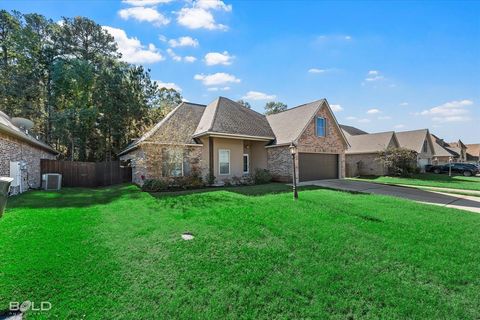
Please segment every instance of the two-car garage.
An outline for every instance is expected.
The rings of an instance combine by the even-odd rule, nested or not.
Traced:
[[[339,176],[339,154],[314,153],[298,153],[299,177],[299,182],[306,181],[320,180],[331,179],[337,179]]]

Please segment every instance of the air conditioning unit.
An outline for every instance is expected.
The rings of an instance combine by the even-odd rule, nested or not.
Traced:
[[[61,174],[53,173],[42,174],[42,183],[44,190],[60,190],[61,188],[61,184],[62,176]]]

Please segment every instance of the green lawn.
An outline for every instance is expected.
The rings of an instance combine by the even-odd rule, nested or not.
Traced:
[[[140,192],[134,185],[99,189],[66,189],[61,192],[31,192],[13,199],[0,223],[0,310],[8,308],[9,301],[50,301],[53,307],[49,312],[27,312],[27,318],[92,319],[162,319],[189,318],[208,319],[225,318],[263,319],[324,318],[343,319],[480,319],[480,215],[457,210],[419,204],[396,198],[361,194],[351,194],[321,189],[300,191],[300,200],[294,202],[288,188],[279,184],[266,186],[234,188],[209,192],[152,195]],[[192,241],[181,240],[181,232],[190,231],[196,236]]]
[[[400,184],[416,186],[421,186],[436,187],[457,189],[464,190],[469,190],[480,191],[480,177],[449,176],[446,174],[441,174],[426,173],[422,174],[417,174],[410,178],[384,176],[380,177],[364,177],[359,179],[379,183],[396,184]]]

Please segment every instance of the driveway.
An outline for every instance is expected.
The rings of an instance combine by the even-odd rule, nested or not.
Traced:
[[[436,192],[401,186],[393,186],[367,182],[347,180],[324,180],[305,182],[299,184],[302,185],[314,185],[327,188],[345,191],[349,191],[382,195],[387,195],[412,200],[418,202],[465,210],[473,212],[480,213],[480,197],[457,195]]]

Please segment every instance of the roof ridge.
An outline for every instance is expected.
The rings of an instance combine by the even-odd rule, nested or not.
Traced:
[[[318,102],[320,103],[326,100],[327,99],[324,98],[320,99],[305,103],[288,109],[281,112],[280,112],[273,114],[267,116],[273,116],[281,114],[289,111],[303,107],[308,105],[311,104]]]
[[[207,105],[203,104],[190,102],[186,101],[182,101],[182,103],[187,104],[199,106],[203,107],[207,107],[205,106]]]

